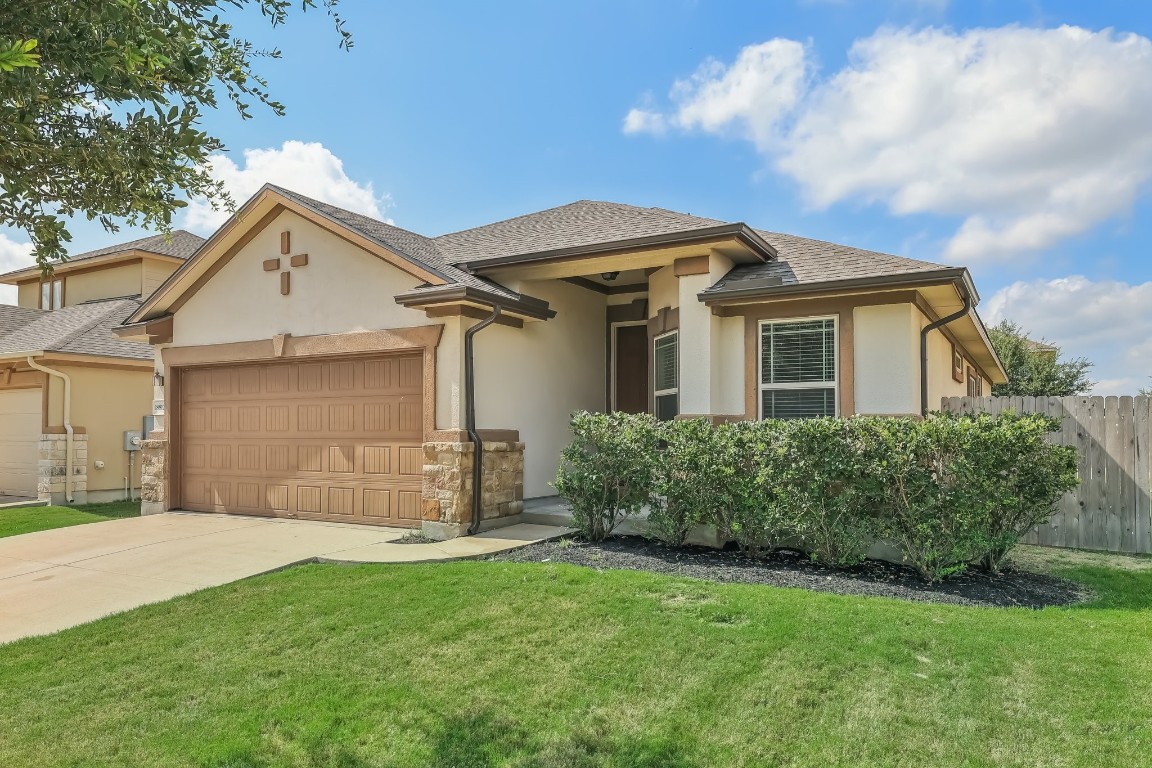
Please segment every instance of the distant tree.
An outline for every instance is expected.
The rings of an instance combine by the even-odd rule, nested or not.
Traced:
[[[342,49],[352,44],[336,11],[337,0],[0,0],[0,224],[27,232],[37,261],[43,268],[66,257],[67,218],[82,215],[115,232],[119,221],[166,231],[187,197],[207,197],[216,208],[234,205],[221,184],[210,177],[205,164],[209,154],[224,148],[222,141],[201,130],[201,115],[225,97],[246,120],[252,103],[261,103],[280,116],[285,107],[271,98],[266,81],[253,68],[255,59],[280,56],[279,50],[261,50],[234,33],[226,18],[255,7],[275,26],[283,23],[297,1],[304,10],[323,6],[334,21]]]
[[[1148,387],[1140,387],[1137,392],[1137,396],[1152,397],[1152,383]]]
[[[989,329],[990,339],[1004,366],[1009,379],[1008,384],[994,384],[991,393],[996,396],[1062,396],[1082,394],[1093,386],[1087,374],[1094,364],[1083,357],[1061,360],[1059,347],[1030,339],[1025,331],[1018,325],[1006,320]]]

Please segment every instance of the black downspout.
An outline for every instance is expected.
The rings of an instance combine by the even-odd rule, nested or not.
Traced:
[[[963,299],[963,308],[957,312],[929,324],[922,329],[920,341],[921,367],[920,375],[921,397],[921,416],[927,416],[928,410],[928,346],[927,339],[930,332],[948,324],[965,316],[971,311],[972,305],[970,293],[965,292]]]
[[[481,521],[483,443],[476,430],[473,346],[473,336],[480,331],[493,323],[500,317],[501,305],[494,305],[492,314],[479,323],[466,330],[464,337],[465,368],[464,372],[465,398],[465,414],[466,430],[474,447],[472,479],[472,519],[467,531],[468,535],[476,535]]]

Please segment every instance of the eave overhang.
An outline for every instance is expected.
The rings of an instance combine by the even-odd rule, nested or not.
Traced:
[[[661,248],[696,245],[704,246],[718,241],[735,240],[753,254],[757,261],[764,262],[775,260],[777,255],[776,249],[754,230],[741,222],[673,233],[618,240],[530,253],[479,259],[457,264],[459,268],[477,274],[482,274],[503,268],[549,262],[575,260],[619,254],[633,253]]]
[[[550,309],[547,302],[530,296],[522,295],[511,297],[471,286],[464,286],[456,284],[430,289],[424,289],[396,295],[395,300],[397,304],[410,308],[426,308],[458,304],[470,304],[489,308],[499,305],[506,314],[532,320],[547,320],[555,317],[556,312]]]

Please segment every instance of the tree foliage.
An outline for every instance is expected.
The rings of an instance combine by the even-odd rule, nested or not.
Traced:
[[[292,0],[69,0],[65,2],[0,1],[0,224],[24,230],[32,241],[37,262],[45,268],[66,256],[67,218],[82,215],[116,232],[119,222],[168,231],[174,215],[190,197],[206,197],[216,208],[235,206],[221,184],[210,177],[205,166],[209,155],[225,145],[200,127],[204,112],[229,101],[243,119],[250,118],[252,105],[259,104],[282,116],[285,107],[270,96],[267,83],[253,68],[259,58],[279,58],[279,49],[261,49],[235,34],[225,17],[255,6],[274,27],[286,22]],[[352,42],[335,7],[339,0],[299,0],[302,10],[323,6],[335,25],[343,49]]]
[[[1038,343],[1028,338],[1027,333],[1017,324],[1004,320],[989,330],[990,339],[1004,366],[1009,379],[1008,384],[993,384],[992,394],[996,396],[1067,396],[1085,393],[1092,385],[1087,373],[1094,365],[1084,357],[1060,360],[1061,353],[1059,348],[1045,343]]]

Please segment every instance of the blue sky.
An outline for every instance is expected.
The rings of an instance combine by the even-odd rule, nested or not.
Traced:
[[[258,109],[250,122],[223,108],[205,123],[231,150],[215,169],[241,199],[267,179],[392,221],[420,233],[438,234],[584,198],[657,206],[929,260],[970,266],[983,299],[980,310],[989,322],[1007,316],[1070,352],[1094,359],[1099,393],[1131,392],[1152,374],[1152,223],[1152,3],[1115,1],[791,0],[776,2],[617,0],[602,2],[400,3],[346,0],[341,4],[356,46],[343,53],[323,13],[298,14],[274,31],[255,13],[236,18],[241,33],[284,51],[284,59],[258,64],[289,113],[283,119]],[[130,238],[77,222],[75,251]],[[0,240],[0,259],[14,267],[23,258],[20,232]],[[206,234],[220,218],[195,205],[183,225]]]

